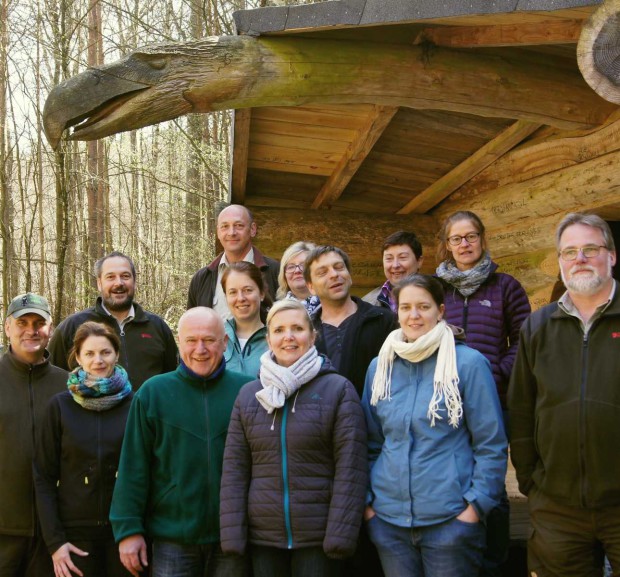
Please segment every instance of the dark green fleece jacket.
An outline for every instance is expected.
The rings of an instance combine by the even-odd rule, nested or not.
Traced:
[[[129,414],[110,515],[116,541],[135,534],[144,534],[155,540],[165,540],[189,545],[219,542],[219,495],[224,447],[231,413],[238,391],[251,378],[221,367],[208,378],[198,378],[181,365],[175,371],[153,377],[146,382],[135,395]]]

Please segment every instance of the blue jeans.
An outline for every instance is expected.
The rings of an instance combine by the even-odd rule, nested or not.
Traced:
[[[455,518],[443,523],[426,527],[412,528],[399,527],[383,520],[376,515],[366,524],[371,539],[377,548],[383,569],[386,577],[471,577],[477,575],[482,562],[483,553],[485,546],[485,526],[481,523],[468,523],[460,521]]]
[[[341,562],[327,558],[322,547],[314,547],[294,549],[290,550],[259,546],[251,546],[251,554],[254,577],[338,577],[341,572]]]
[[[246,556],[225,555],[222,551],[219,543],[202,545],[185,545],[164,541],[153,541],[153,565],[152,577],[247,577],[249,573],[249,564]]]

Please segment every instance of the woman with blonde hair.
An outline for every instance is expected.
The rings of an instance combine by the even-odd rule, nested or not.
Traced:
[[[276,300],[289,299],[293,299],[302,303],[311,315],[321,302],[317,296],[311,295],[304,278],[304,263],[307,256],[316,246],[312,243],[303,241],[299,241],[289,246],[284,252],[281,259],[280,270],[278,277],[279,286],[276,295]]]

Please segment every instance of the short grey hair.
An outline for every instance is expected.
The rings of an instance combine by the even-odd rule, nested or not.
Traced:
[[[559,252],[560,248],[560,240],[562,235],[567,228],[573,225],[580,224],[594,228],[599,229],[603,235],[605,246],[609,251],[616,251],[612,232],[607,222],[599,216],[595,214],[575,213],[569,213],[562,219],[557,228],[556,233],[556,247]]]

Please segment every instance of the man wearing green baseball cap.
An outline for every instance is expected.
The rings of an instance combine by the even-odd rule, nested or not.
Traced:
[[[0,575],[14,577],[48,575],[53,573],[51,558],[45,547],[38,526],[34,496],[32,461],[36,431],[43,418],[48,401],[55,394],[65,390],[68,376],[67,372],[51,365],[48,360],[49,354],[46,349],[52,330],[50,307],[46,298],[32,293],[25,293],[14,298],[8,307],[5,323],[5,332],[9,340],[9,349],[0,359],[0,431],[0,494],[4,497],[0,498]]]

